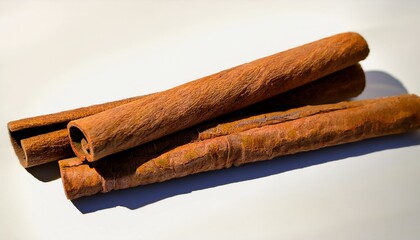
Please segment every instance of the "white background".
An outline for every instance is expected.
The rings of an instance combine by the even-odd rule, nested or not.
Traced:
[[[340,32],[353,31],[361,33],[368,41],[372,53],[362,64],[368,76],[368,86],[363,98],[407,92],[420,94],[420,6],[419,1],[126,1],[0,1],[0,179],[0,239],[119,239],[125,237],[140,239],[278,239],[412,239],[420,239],[420,132],[388,137],[311,152],[232,169],[202,174],[163,183],[83,199],[73,202],[66,200],[60,179],[48,180],[57,177],[57,166],[52,165],[27,171],[20,166],[9,142],[6,127],[8,121],[159,91],[221,70]]]

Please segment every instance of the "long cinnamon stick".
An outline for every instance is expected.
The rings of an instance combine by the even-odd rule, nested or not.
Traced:
[[[17,155],[22,165],[26,168],[74,156],[70,143],[66,126],[69,121],[88,116],[132,101],[140,98],[141,96],[122,100],[81,108],[9,122],[8,127],[11,141]],[[310,83],[251,106],[247,108],[224,117],[224,119],[273,111],[286,109],[299,106],[338,102],[357,96],[363,91],[365,84],[365,78],[364,73],[360,65],[354,65]]]
[[[250,129],[246,130],[237,128],[227,135],[212,138],[183,145],[165,152],[158,156],[147,157],[133,153],[124,155],[125,159],[112,159],[108,161],[98,161],[95,167],[74,158],[59,161],[60,170],[65,191],[68,198],[73,199],[98,193],[164,181],[196,173],[236,166],[246,163],[271,159],[281,156],[365,139],[404,132],[420,128],[420,97],[413,95],[403,95],[371,100],[365,100],[317,106],[310,106],[277,113],[277,118],[271,118],[277,122],[269,121],[256,127],[247,118],[242,125],[249,125]],[[267,118],[263,115],[252,117],[255,121],[258,117],[263,120]]]
[[[90,161],[95,161],[106,156],[134,147],[227,113],[243,108],[305,84],[347,67],[355,64],[366,57],[369,51],[366,41],[358,33],[343,33],[263,58],[190,82],[166,91],[151,95],[121,106],[84,118],[72,121],[68,125],[72,148],[78,157]]]

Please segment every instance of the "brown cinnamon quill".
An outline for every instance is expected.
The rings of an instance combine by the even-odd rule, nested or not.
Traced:
[[[182,85],[162,92],[147,96],[124,105],[84,118],[72,121],[68,125],[72,148],[80,159],[95,161],[106,156],[143,144],[172,133],[222,115],[251,105],[270,98],[355,64],[367,57],[369,50],[366,41],[358,33],[343,33],[323,39],[241,65]]]
[[[95,167],[83,162],[76,158],[67,159],[59,161],[61,175],[66,194],[69,199],[73,199],[98,193],[164,181],[200,172],[215,170],[257,161],[272,159],[284,155],[376,137],[404,132],[420,128],[420,97],[413,95],[402,95],[398,96],[369,100],[364,100],[324,105],[303,107],[282,112],[260,115],[230,123],[221,124],[213,129],[209,128],[207,132],[215,132],[215,129],[231,129],[216,135],[208,135],[209,139],[199,140],[173,148],[167,148],[168,145],[160,140],[108,157],[108,160],[95,162]]]
[[[16,153],[22,165],[26,168],[75,156],[70,146],[68,134],[66,127],[69,121],[92,115],[111,108],[133,101],[142,97],[142,96],[122,100],[65,111],[57,113],[28,118],[9,122],[8,126],[10,138]],[[310,83],[251,106],[228,116],[233,117],[240,115],[254,115],[258,113],[280,110],[301,106],[336,102],[345,100],[357,96],[363,91],[365,84],[365,78],[364,73],[360,65],[354,65]]]

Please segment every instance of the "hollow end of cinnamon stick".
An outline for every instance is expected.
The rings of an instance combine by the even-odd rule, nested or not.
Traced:
[[[28,168],[50,162],[56,161],[74,156],[72,149],[68,140],[67,125],[69,121],[89,116],[114,107],[131,102],[145,96],[140,96],[99,104],[48,114],[32,117],[25,118],[8,122],[7,127],[8,127],[9,137],[15,152],[21,164],[24,168]]]
[[[70,157],[75,156],[70,146],[67,129],[53,130],[49,129],[44,132],[31,131],[34,129],[29,129],[17,131],[11,131],[9,128],[9,134],[10,140],[21,165],[25,168],[28,168]]]
[[[68,132],[70,140],[70,144],[72,149],[77,157],[80,159],[85,159],[91,162],[93,158],[93,154],[91,142],[83,131],[75,125],[73,125],[69,124],[68,128]]]
[[[12,131],[11,131],[9,126],[8,125],[9,133],[9,137],[13,147],[16,155],[18,158],[20,163],[24,168],[28,168],[28,164],[25,150],[24,149],[21,144],[20,140],[15,137],[14,136]]]

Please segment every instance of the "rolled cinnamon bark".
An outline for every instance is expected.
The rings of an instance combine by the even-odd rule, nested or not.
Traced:
[[[263,58],[202,78],[162,92],[145,97],[124,105],[84,118],[72,121],[68,125],[72,148],[79,158],[94,161],[104,157],[148,142],[169,134],[222,115],[251,105],[310,82],[357,63],[368,55],[369,51],[366,41],[358,33],[342,33]]]
[[[21,164],[26,168],[66,158],[75,156],[71,148],[67,131],[66,126],[69,121],[81,118],[130,102],[141,97],[143,96],[81,108],[45,115],[13,121],[8,124],[10,139]],[[357,64],[332,74],[310,83],[251,106],[247,108],[231,114],[220,119],[222,121],[232,118],[237,118],[241,116],[251,115],[302,106],[336,102],[342,101],[359,95],[363,90],[365,86],[365,76],[361,66]]]
[[[27,118],[9,122],[8,127],[10,139],[16,154],[22,166],[26,168],[54,161],[68,157],[75,156],[70,146],[67,129],[66,127],[69,121],[92,115],[138,99],[144,96],[140,96],[111,102],[74,109],[56,113]]]
[[[241,125],[248,125],[248,130],[235,128],[226,135],[197,141],[168,150],[164,150],[158,143],[156,150],[165,152],[157,156],[153,156],[152,143],[149,143],[150,156],[127,151],[122,155],[123,159],[111,158],[107,161],[96,161],[94,167],[75,158],[58,161],[66,195],[69,199],[73,199],[98,193],[164,181],[196,173],[230,167],[252,162],[271,159],[281,156],[376,137],[404,132],[420,128],[420,97],[413,95],[402,95],[400,96],[316,106],[310,106],[277,113],[277,117],[267,121],[266,115],[251,117],[254,121],[257,117],[261,120],[258,126],[248,118],[243,120]]]

